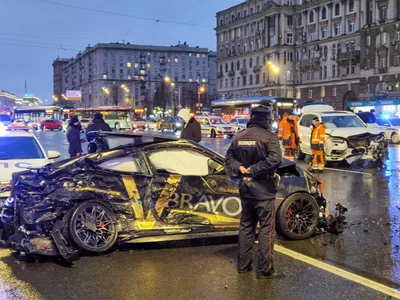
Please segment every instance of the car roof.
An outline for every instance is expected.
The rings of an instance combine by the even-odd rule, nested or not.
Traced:
[[[34,138],[34,137],[30,132],[22,131],[1,131],[0,134],[0,138],[3,137],[30,137]]]
[[[196,118],[210,118],[208,119],[216,118],[220,119],[222,117],[218,116],[196,116]]]
[[[351,112],[345,111],[328,111],[326,112],[308,112],[303,114],[306,115],[313,115],[330,116],[339,116],[348,115],[352,115],[354,116],[355,114]]]

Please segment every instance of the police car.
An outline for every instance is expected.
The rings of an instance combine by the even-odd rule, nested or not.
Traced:
[[[215,137],[220,136],[224,137],[225,136],[232,137],[234,133],[233,128],[233,124],[228,124],[225,120],[220,117],[216,116],[195,116],[196,120],[200,123],[201,127],[201,131],[202,135],[206,135],[211,137],[212,138],[217,138]]]
[[[49,159],[54,159],[60,156],[60,153],[55,151],[49,151],[46,153],[36,137],[31,133],[23,131],[5,131],[0,129],[0,201],[2,202],[10,195],[10,181],[13,173],[21,171],[30,167],[35,167],[44,165],[50,162]]]

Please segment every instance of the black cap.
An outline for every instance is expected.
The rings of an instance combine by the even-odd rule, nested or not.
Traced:
[[[97,111],[94,115],[95,120],[97,118],[102,119],[103,117],[102,113],[98,112]]]
[[[314,117],[312,121],[320,121],[318,117]]]
[[[254,116],[266,118],[271,118],[271,108],[268,108],[270,107],[263,105],[259,105],[261,106],[256,107],[251,110],[251,116]]]

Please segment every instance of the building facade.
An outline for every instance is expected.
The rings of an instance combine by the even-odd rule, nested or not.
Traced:
[[[219,98],[251,97],[260,95],[281,97],[285,96],[306,100],[325,100],[339,109],[344,109],[347,102],[363,97],[375,96],[376,91],[388,90],[384,82],[390,82],[389,92],[400,88],[396,84],[398,69],[396,63],[400,64],[400,34],[398,34],[400,5],[398,1],[380,0],[280,0],[273,1],[263,0],[248,0],[238,5],[217,13],[217,92]]]
[[[8,108],[12,109],[15,107],[16,103],[16,95],[12,93],[6,91],[0,90],[0,107],[3,108]]]
[[[70,90],[82,90],[82,100],[74,106],[87,107],[96,107],[108,105],[129,106],[139,108],[152,107],[154,98],[160,85],[168,77],[168,87],[169,99],[179,99],[183,104],[190,101],[194,103],[197,101],[196,92],[199,86],[205,86],[208,92],[215,91],[216,71],[214,71],[216,54],[206,48],[190,47],[186,43],[168,47],[135,45],[127,43],[98,44],[92,47],[88,46],[85,50],[72,59],[57,59],[53,61],[54,79],[54,99],[56,103],[71,104],[72,101],[65,101],[65,91]],[[194,93],[185,93],[185,89],[194,89]],[[203,94],[201,100],[207,100],[207,96]],[[187,99],[188,95],[193,95],[191,99]],[[125,89],[120,89],[121,85]]]

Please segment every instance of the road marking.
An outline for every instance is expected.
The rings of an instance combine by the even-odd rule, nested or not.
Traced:
[[[275,244],[274,249],[278,252],[313,266],[336,275],[343,278],[365,286],[375,290],[379,292],[390,296],[396,299],[400,299],[400,291],[374,281],[339,268],[321,261],[312,258],[294,251],[282,246]]]
[[[328,168],[325,167],[324,169],[326,170],[330,170],[335,171],[344,172],[358,174],[369,175],[373,175],[370,173],[358,171],[346,170],[342,169]]]

